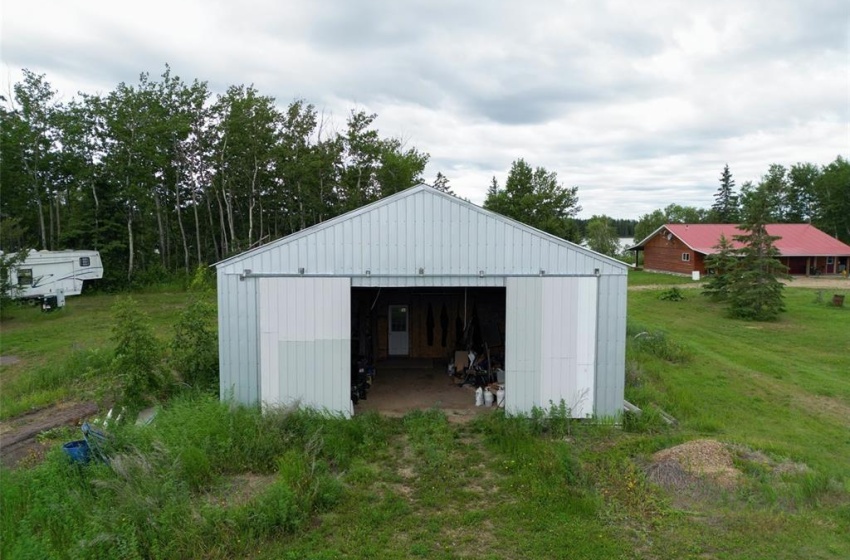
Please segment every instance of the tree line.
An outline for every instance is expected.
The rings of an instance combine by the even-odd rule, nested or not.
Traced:
[[[167,66],[158,78],[143,72],[135,84],[121,83],[105,94],[84,94],[63,103],[45,77],[24,69],[23,80],[13,86],[10,98],[0,97],[0,249],[8,253],[22,249],[92,248],[100,251],[105,267],[104,286],[116,287],[157,281],[172,273],[191,270],[289,234],[422,182],[429,156],[399,138],[382,136],[375,126],[377,115],[351,109],[343,127],[336,128],[331,119],[305,100],[295,100],[284,108],[252,86],[235,85],[214,96],[205,81],[184,81]],[[665,223],[745,222],[752,207],[765,203],[770,222],[810,222],[833,235],[850,242],[850,163],[842,157],[823,167],[804,162],[787,167],[773,164],[758,184],[744,183],[738,192],[728,166],[724,167],[713,207],[705,209],[674,204],[632,220],[598,216],[579,220],[578,187],[563,187],[555,173],[518,159],[512,164],[503,186],[494,177],[488,187],[484,207],[603,253],[616,255],[620,236],[641,239]],[[432,186],[453,195],[448,179],[439,172]]]
[[[374,126],[377,115],[354,109],[338,131],[328,117],[304,100],[296,100],[281,110],[273,97],[261,94],[254,86],[235,85],[215,97],[205,81],[185,82],[167,67],[157,79],[143,72],[136,84],[121,83],[106,94],[84,94],[63,103],[44,76],[27,70],[0,107],[0,180],[4,192],[0,204],[0,248],[7,252],[25,249],[93,248],[102,252],[106,286],[119,286],[156,279],[173,272],[191,270],[312,225],[421,182],[429,155],[407,145],[403,139],[382,136]],[[441,187],[448,189],[448,181],[442,176]]]
[[[724,223],[735,224],[752,223],[756,217],[766,223],[809,223],[845,242],[850,243],[850,161],[839,155],[833,162],[819,167],[812,163],[798,163],[787,167],[779,164],[772,164],[757,184],[747,180],[737,192],[734,179],[728,164],[724,167],[719,178],[719,186],[714,196],[714,202],[710,208],[701,208],[671,204],[666,207],[641,216],[635,228],[635,239],[641,240],[666,223]]]

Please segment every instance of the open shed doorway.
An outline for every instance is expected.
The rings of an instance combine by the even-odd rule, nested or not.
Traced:
[[[482,409],[475,406],[475,382],[464,374],[463,366],[468,365],[468,352],[474,352],[479,366],[489,368],[495,380],[504,363],[506,303],[505,288],[352,288],[351,307],[352,382],[357,382],[359,364],[374,367],[375,374],[365,399],[359,400],[355,406],[355,413],[372,410],[391,415],[403,415],[411,410],[435,408],[445,409],[448,415],[470,415]]]

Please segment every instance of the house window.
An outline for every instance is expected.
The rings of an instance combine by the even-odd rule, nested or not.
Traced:
[[[834,257],[827,257],[827,262],[826,260],[827,265],[833,265],[834,263]]]
[[[89,267],[90,265],[90,257],[80,257],[79,262],[80,267]]]
[[[682,261],[688,262],[689,260],[690,262],[690,253],[682,253]]]
[[[17,273],[18,279],[18,286],[24,287],[25,286],[32,286],[33,275],[32,274],[32,269],[18,269]]]

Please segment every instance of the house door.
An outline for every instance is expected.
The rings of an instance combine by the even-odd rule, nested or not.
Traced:
[[[408,314],[409,308],[405,305],[390,305],[388,314],[389,318],[388,349],[388,354],[395,356],[405,356],[409,354],[409,335],[408,331],[409,323]]]

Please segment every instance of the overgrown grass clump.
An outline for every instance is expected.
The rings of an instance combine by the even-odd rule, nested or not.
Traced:
[[[4,471],[0,502],[2,512],[2,558],[149,558],[232,557],[245,555],[265,539],[299,530],[311,516],[336,504],[342,498],[344,470],[356,457],[369,457],[385,446],[392,429],[379,416],[367,415],[350,420],[303,411],[270,411],[263,415],[258,409],[219,403],[215,398],[201,394],[179,398],[162,411],[154,424],[146,427],[126,426],[116,428],[107,447],[110,464],[73,465],[59,448],[53,450],[44,463],[30,470]],[[248,476],[263,481],[254,491],[229,494],[223,490]]]
[[[0,392],[0,418],[13,417],[48,403],[60,401],[68,392],[70,387],[83,387],[89,384],[95,385],[87,390],[87,394],[94,395],[105,390],[98,379],[109,369],[113,359],[112,352],[98,348],[83,350],[74,350],[64,360],[52,362],[40,366],[25,375],[19,375],[2,384],[3,386]]]
[[[627,350],[634,354],[650,355],[665,361],[673,363],[684,363],[690,359],[691,354],[687,347],[671,337],[663,330],[649,328],[629,321],[627,325],[627,333],[628,339]]]

